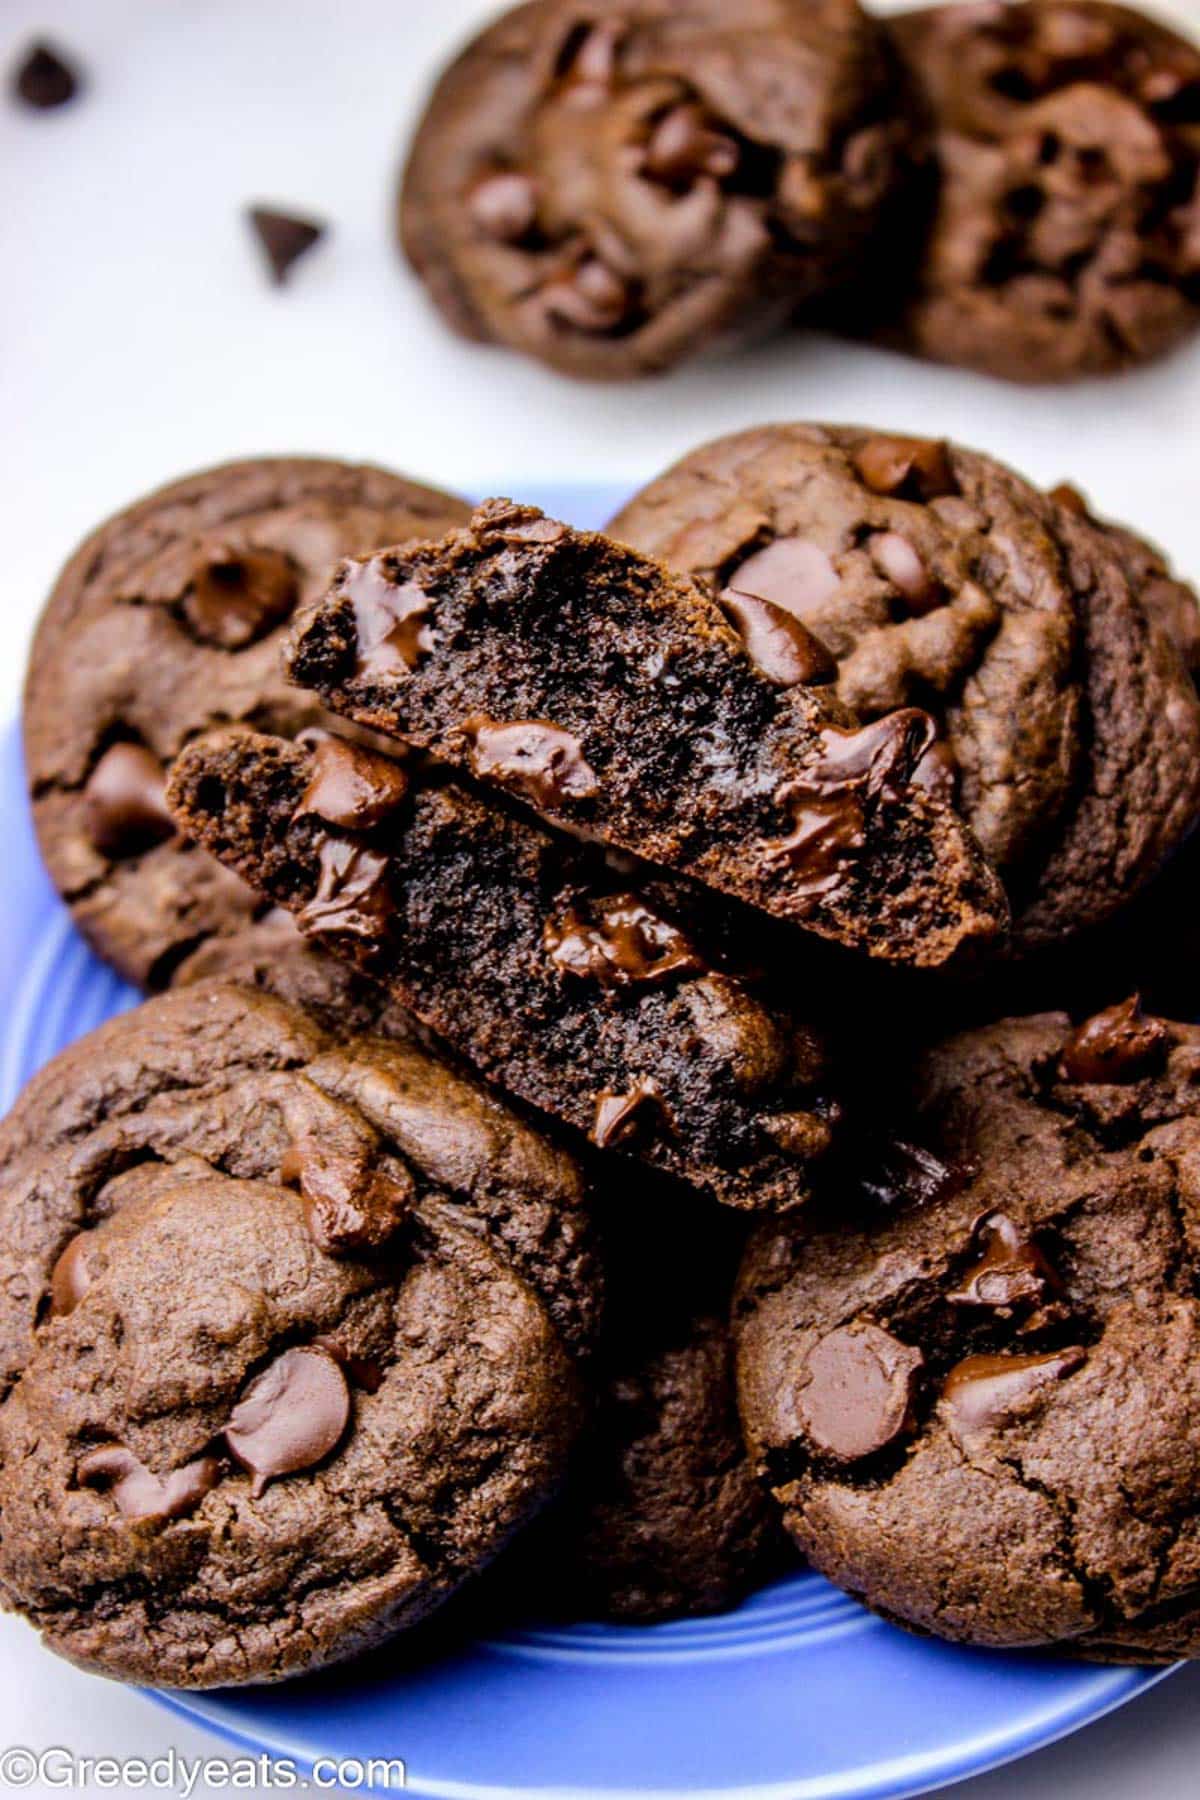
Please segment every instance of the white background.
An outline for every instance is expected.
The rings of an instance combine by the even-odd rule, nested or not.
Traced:
[[[49,582],[78,537],[110,511],[170,477],[240,453],[303,451],[377,460],[450,487],[520,492],[526,480],[594,479],[635,485],[703,438],[775,417],[853,420],[956,437],[1001,455],[1041,481],[1070,475],[1104,508],[1158,538],[1193,577],[1200,574],[1200,346],[1142,374],[1064,391],[1023,391],[814,338],[793,338],[637,388],[576,386],[504,354],[462,345],[444,332],[390,248],[390,204],[396,163],[429,79],[450,49],[493,9],[481,0],[0,0],[0,66],[7,68],[33,33],[45,33],[76,52],[92,78],[84,101],[38,116],[0,100],[0,398],[4,448],[0,503],[0,721],[15,712],[28,636]],[[1062,1746],[955,1791],[975,1800],[1188,1800],[1200,1792],[1200,1667]],[[68,1744],[83,1755],[156,1756],[170,1743],[189,1756],[221,1747],[127,1692],[59,1665],[17,1621],[0,1621],[0,1746]],[[267,286],[241,212],[258,200],[327,218],[333,229],[280,292]],[[1200,27],[1200,0],[1182,0],[1169,10]]]

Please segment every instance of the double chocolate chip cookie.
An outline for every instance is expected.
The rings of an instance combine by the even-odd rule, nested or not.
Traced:
[[[899,338],[924,356],[1020,381],[1050,381],[1119,369],[1167,351],[1200,323],[1200,50],[1150,17],[1103,0],[981,0],[902,13],[888,22],[891,36],[935,123],[936,194],[927,238],[910,219],[907,241],[922,245],[913,288],[898,328]],[[886,271],[894,292],[896,261]]]
[[[213,724],[244,719],[291,736],[328,723],[315,699],[288,686],[280,666],[280,644],[294,609],[324,590],[340,557],[451,526],[469,516],[464,503],[382,470],[307,459],[262,459],[219,467],[163,488],[98,528],[67,562],[47,605],[34,643],[25,698],[25,750],[37,834],[51,876],[91,945],[133,983],[152,990],[191,976],[190,958],[199,958],[201,973],[264,976],[296,1000],[363,1017],[370,1010],[336,966],[314,956],[283,915],[264,918],[256,896],[178,833],[164,802],[165,768],[187,740]]]
[[[410,1045],[364,1039],[334,1044],[306,1017],[255,991],[212,983],[161,997],[93,1032],[35,1078],[0,1131],[0,1343],[3,1353],[0,1591],[64,1655],[107,1674],[188,1687],[273,1679],[350,1655],[424,1616],[504,1545],[561,1480],[581,1412],[577,1363],[595,1341],[600,1280],[578,1167],[494,1099]]]
[[[715,597],[735,627],[770,657],[798,625],[836,662],[836,696],[877,728],[918,705],[937,720],[937,739],[916,770],[916,778],[960,810],[1009,891],[1016,949],[1053,945],[1118,913],[1182,841],[1200,813],[1200,707],[1191,675],[1200,611],[1195,595],[1132,533],[1096,522],[1073,489],[1045,495],[990,458],[948,444],[849,429],[784,424],[744,432],[700,448],[642,490],[610,523],[611,534],[695,577]]]
[[[1074,1026],[1062,1013],[1008,1020],[947,1041],[923,1059],[896,1129],[944,1166],[948,1179],[920,1206],[864,1214],[858,1228],[793,1229],[782,1222],[759,1228],[743,1264],[737,1318],[740,1399],[747,1437],[799,1547],[821,1571],[890,1619],[957,1641],[1003,1647],[1052,1645],[1079,1654],[1150,1663],[1200,1653],[1200,1305],[1196,1297],[1200,1256],[1200,1029],[1147,1016],[1132,999]]]
[[[856,266],[903,169],[911,130],[883,29],[846,0],[584,0],[535,0],[506,14],[471,43],[438,82],[413,144],[398,206],[402,247],[449,323],[464,336],[509,345],[576,376],[613,378],[661,370],[720,338],[743,338],[783,319],[798,304],[841,283]]]

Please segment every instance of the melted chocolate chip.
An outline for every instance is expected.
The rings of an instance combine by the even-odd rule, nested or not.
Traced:
[[[940,804],[953,807],[957,802],[959,767],[953,751],[944,740],[939,739],[930,744],[912,770],[911,785],[926,793]]]
[[[837,663],[825,647],[795,616],[770,601],[743,595],[729,587],[720,596],[723,610],[738,633],[749,656],[763,674],[781,686],[826,683],[837,678]]]
[[[44,42],[38,42],[32,46],[16,68],[12,83],[13,92],[21,102],[38,110],[54,109],[71,101],[79,90],[80,80],[75,70],[60,53]]]
[[[947,1408],[952,1436],[990,1428],[1021,1409],[1027,1399],[1076,1371],[1086,1361],[1086,1352],[1079,1347],[1040,1354],[985,1354],[966,1357],[949,1371],[942,1390],[942,1404]]]
[[[341,590],[350,600],[354,615],[357,645],[355,670],[359,676],[387,678],[416,668],[423,656],[433,649],[436,639],[428,622],[433,600],[413,582],[398,584],[388,578],[384,557],[376,556],[363,561],[350,561],[342,578]]]
[[[900,791],[911,783],[913,772],[936,739],[936,723],[930,715],[916,708],[902,708],[860,727],[848,730],[831,726],[819,732],[820,755],[806,772],[805,780],[815,791],[825,793],[861,788],[870,798],[884,791]]]
[[[600,1148],[619,1146],[661,1118],[663,1109],[656,1085],[652,1081],[640,1079],[626,1092],[603,1090],[597,1097],[591,1140]]]
[[[158,758],[146,746],[125,742],[113,744],[99,759],[83,790],[84,823],[89,839],[99,853],[115,860],[135,856],[172,837],[176,829],[165,800],[166,778]]]
[[[594,981],[604,988],[654,984],[704,972],[705,965],[682,931],[650,910],[635,894],[619,894],[594,902],[591,918],[571,903],[547,920],[542,938],[551,961],[564,975]]]
[[[853,793],[829,797],[814,794],[805,784],[795,783],[782,789],[777,799],[792,812],[792,829],[784,836],[763,846],[763,859],[769,864],[786,864],[791,872],[790,886],[799,899],[815,899],[840,885],[846,864],[856,857],[866,843],[866,822],[862,805]]]
[[[311,935],[357,935],[371,940],[387,927],[393,912],[386,859],[366,846],[327,836],[319,846],[320,873],[317,892],[296,917],[301,930]]]
[[[802,621],[806,612],[819,607],[839,589],[841,579],[829,555],[815,543],[803,537],[793,536],[776,539],[741,563],[727,579],[725,599],[729,592],[769,602]]]
[[[284,283],[294,263],[318,242],[326,229],[322,222],[260,207],[247,209],[247,217],[264,253],[273,282],[278,286]]]
[[[548,317],[586,332],[601,333],[612,330],[623,322],[633,305],[633,291],[627,282],[598,257],[592,256],[582,261],[572,272],[548,283],[541,291],[541,304]]]
[[[250,1383],[232,1414],[223,1434],[234,1456],[253,1475],[252,1495],[260,1496],[272,1479],[311,1468],[323,1460],[339,1444],[350,1418],[351,1404],[345,1377],[337,1361],[322,1349],[310,1347],[285,1350]]]
[[[88,1231],[81,1231],[70,1240],[57,1259],[51,1272],[49,1287],[51,1316],[65,1316],[72,1311],[87,1291],[91,1282],[87,1259],[90,1246]]]
[[[819,1454],[850,1464],[884,1450],[912,1430],[914,1390],[923,1359],[920,1350],[899,1341],[874,1323],[864,1321],[836,1328],[815,1343],[805,1361],[806,1382],[798,1395],[798,1408],[810,1441]]]
[[[976,1221],[973,1232],[978,1253],[976,1261],[963,1273],[959,1287],[947,1296],[952,1303],[960,1307],[990,1311],[1002,1318],[1029,1313],[1062,1294],[1061,1285],[1053,1268],[1034,1240],[1005,1213],[993,1210]]]
[[[299,586],[296,568],[289,556],[275,549],[245,549],[207,549],[197,560],[182,608],[192,632],[202,641],[227,650],[237,650],[251,644],[291,614],[298,598]]]
[[[855,451],[852,459],[858,475],[870,490],[881,495],[900,497],[927,502],[939,497],[959,493],[946,444],[940,441],[894,436],[880,436],[870,439]]]
[[[858,1182],[861,1191],[874,1203],[887,1207],[904,1204],[916,1206],[941,1202],[960,1190],[969,1176],[963,1167],[946,1163],[926,1148],[894,1137],[878,1155],[872,1156]]]
[[[1064,1079],[1076,1083],[1117,1083],[1135,1080],[1162,1065],[1173,1041],[1166,1023],[1143,1012],[1138,995],[1094,1015],[1075,1030],[1063,1048],[1061,1063]]]
[[[646,176],[672,187],[686,188],[704,175],[720,181],[736,172],[740,158],[739,146],[734,138],[712,127],[700,106],[685,101],[673,107],[656,122],[648,142],[643,168]]]
[[[597,793],[600,785],[575,736],[547,721],[533,720],[499,723],[480,715],[467,720],[462,728],[471,740],[471,766],[476,776],[493,782],[530,800],[535,806],[554,807],[566,800],[585,799]]]
[[[929,570],[916,550],[907,538],[896,532],[888,531],[875,534],[869,541],[869,554],[878,572],[896,588],[902,596],[910,613],[920,616],[936,608],[945,599],[945,589]]]
[[[130,1519],[142,1521],[162,1521],[190,1513],[216,1484],[220,1475],[220,1462],[213,1456],[201,1457],[171,1472],[164,1478],[155,1475],[126,1447],[114,1444],[99,1447],[83,1457],[77,1467],[77,1479],[82,1485],[107,1487],[120,1512]]]
[[[349,830],[369,830],[380,824],[396,810],[407,794],[408,778],[403,768],[388,758],[346,740],[325,736],[316,745],[312,763],[312,773],[295,815],[315,815],[330,824]]]
[[[379,1248],[398,1232],[410,1212],[415,1193],[412,1177],[398,1164],[388,1169],[378,1167],[376,1154],[357,1140],[348,1142],[319,1108],[313,1116],[296,1118],[292,1142],[280,1163],[280,1183],[298,1187],[304,1200],[306,1221],[315,1243],[329,1255],[355,1254]]]
[[[472,219],[487,236],[499,242],[518,244],[529,236],[537,222],[537,186],[532,177],[520,171],[500,171],[484,178],[470,190],[468,205]]]

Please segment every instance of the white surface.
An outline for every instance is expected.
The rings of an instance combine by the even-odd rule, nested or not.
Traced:
[[[856,420],[962,438],[1047,481],[1070,475],[1103,507],[1161,540],[1185,571],[1200,576],[1200,344],[1150,372],[1062,392],[1018,390],[813,338],[793,338],[637,388],[594,389],[572,384],[501,353],[464,346],[445,333],[390,248],[390,202],[396,161],[428,79],[452,47],[492,9],[478,0],[2,0],[0,62],[5,68],[33,33],[45,33],[76,53],[92,77],[85,101],[41,116],[0,102],[0,378],[6,449],[0,497],[5,596],[0,615],[0,719],[15,710],[28,634],[55,571],[84,530],[150,486],[213,461],[267,450],[325,452],[381,461],[453,487],[520,491],[525,476],[638,482],[705,437],[775,417]],[[1066,1744],[956,1791],[967,1800],[1183,1800],[1200,1790],[1200,1668]],[[20,1623],[0,1620],[0,1746],[67,1744],[80,1754],[156,1757],[170,1744],[191,1757],[220,1747],[133,1694],[73,1672],[44,1653]],[[279,292],[267,286],[240,212],[258,199],[330,219],[333,230]],[[1200,26],[1200,0],[1182,0],[1170,10]]]

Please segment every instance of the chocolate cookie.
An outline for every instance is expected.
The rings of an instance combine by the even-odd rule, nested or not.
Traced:
[[[1200,1307],[1196,1299],[1200,1249],[1200,1028],[1158,1020],[1129,1000],[1074,1027],[1063,1013],[1008,1020],[944,1042],[918,1064],[911,1104],[896,1127],[948,1176],[921,1206],[877,1209],[847,1230],[844,1216],[817,1231],[765,1225],[754,1236],[743,1268],[737,1318],[740,1408],[755,1460],[771,1482],[795,1541],[822,1572],[887,1616],[919,1630],[978,1645],[1060,1647],[1073,1653],[1155,1661],[1200,1654]]]
[[[1139,364],[1172,348],[1200,322],[1200,51],[1158,22],[1105,0],[984,0],[929,8],[889,19],[891,35],[935,121],[937,193],[912,292],[899,326],[900,340],[924,356],[1019,381],[1055,381]]]
[[[1096,523],[1070,488],[1045,496],[988,457],[950,445],[844,428],[780,424],[704,445],[645,488],[611,521],[612,534],[698,578],[738,624],[747,617],[764,636],[800,624],[837,660],[837,696],[872,722],[918,704],[937,719],[938,743],[919,773],[959,807],[1009,890],[1017,949],[1051,945],[1118,912],[1184,838],[1200,812],[1200,707],[1183,656],[1194,657],[1200,610],[1193,592],[1172,578],[1159,555],[1126,530]]]
[[[849,0],[537,0],[510,11],[473,41],[441,77],[415,136],[398,205],[402,247],[449,323],[465,337],[507,344],[572,375],[616,379],[664,369],[720,338],[741,339],[785,318],[793,307],[845,280],[855,267],[903,168],[910,130],[886,36]]]
[[[446,528],[468,516],[463,503],[381,470],[307,459],[263,459],[219,467],[161,489],[98,528],[69,560],[50,597],[34,643],[25,697],[25,750],[38,839],[51,876],[89,942],[130,980],[145,988],[164,988],[193,952],[207,946],[207,972],[221,971],[214,939],[228,944],[233,972],[259,958],[258,903],[246,888],[176,832],[163,800],[165,766],[189,738],[217,723],[242,718],[291,736],[323,722],[319,704],[288,686],[279,663],[281,637],[295,607],[324,589],[341,555]],[[277,929],[269,926],[270,952],[286,985],[290,968]],[[294,991],[320,998],[311,953]],[[333,975],[332,1011],[344,1000],[345,978]]]
[[[402,769],[376,753],[330,740],[314,749],[234,728],[196,741],[176,761],[169,799],[185,831],[277,904],[292,910],[309,937],[374,978],[484,1075],[520,1099],[587,1134],[598,1146],[634,1156],[742,1208],[791,1207],[807,1198],[812,1165],[829,1147],[838,1112],[828,1093],[825,1048],[802,1008],[787,1004],[788,970],[765,981],[744,968],[763,948],[760,922],[715,912],[706,894],[684,883],[665,884],[624,858],[614,865],[598,851],[480,797],[427,768]],[[801,969],[791,971],[798,995],[814,1001]]]
[[[831,693],[835,664],[803,624],[778,608],[768,619],[754,601],[726,615],[698,584],[600,534],[575,531],[531,509],[497,499],[480,508],[464,530],[343,564],[327,598],[298,617],[286,657],[290,675],[354,722],[426,750],[563,826],[682,874],[840,944],[898,963],[933,967],[994,941],[1008,920],[1003,897],[968,830],[928,783],[935,729],[928,715],[912,707],[864,727]]]

